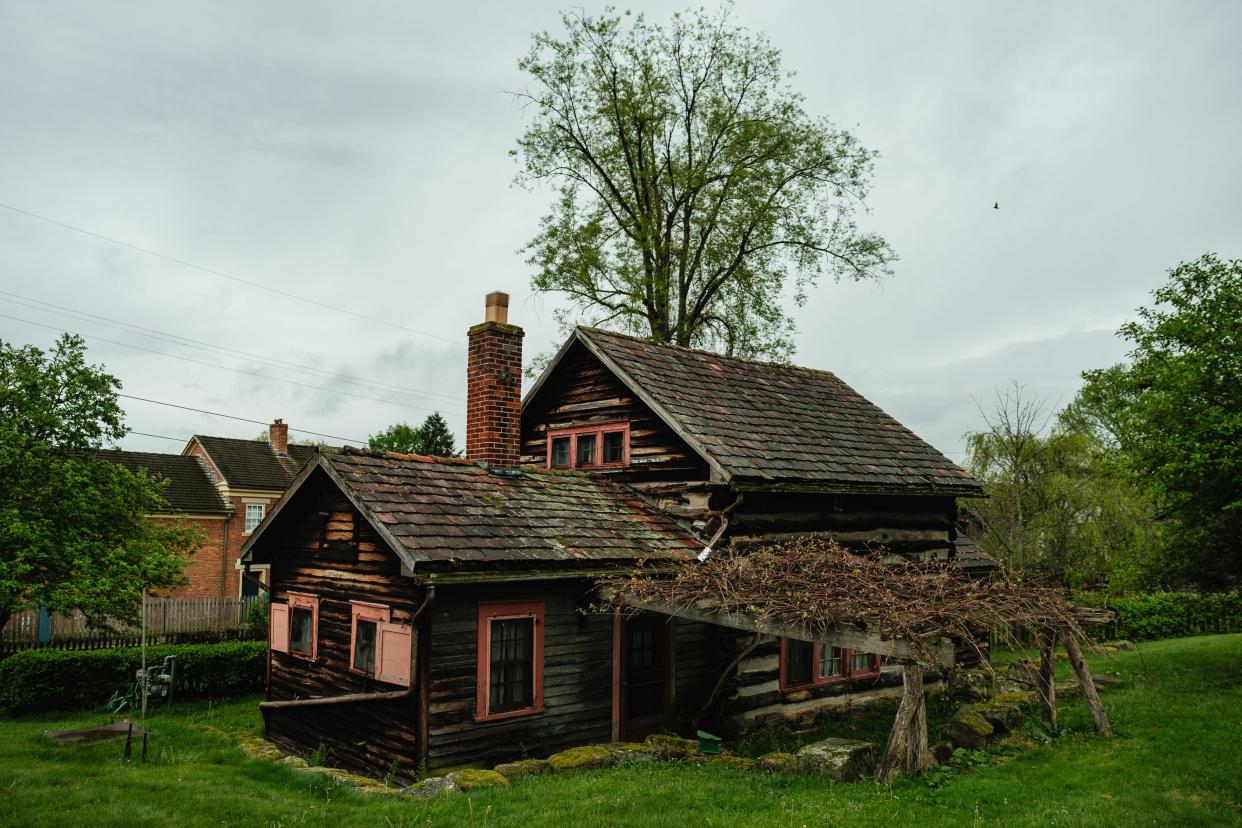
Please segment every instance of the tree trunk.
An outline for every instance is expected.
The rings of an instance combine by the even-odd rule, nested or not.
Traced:
[[[929,757],[925,699],[923,680],[923,667],[918,665],[903,665],[903,693],[877,777],[880,782],[887,782],[904,773],[921,776],[929,764]]]
[[[1046,630],[1039,635],[1040,657],[1040,662],[1037,680],[1037,687],[1043,720],[1053,728],[1057,728],[1057,704],[1056,695],[1054,650],[1056,639],[1056,632],[1052,630]]]
[[[1090,671],[1085,661],[1079,644],[1072,634],[1066,634],[1065,639],[1066,650],[1072,668],[1077,678],[1082,696],[1091,711],[1096,729],[1099,734],[1106,737],[1111,737],[1113,733],[1105,711],[1100,700]]]

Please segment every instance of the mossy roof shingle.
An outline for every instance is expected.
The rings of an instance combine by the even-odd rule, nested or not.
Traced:
[[[468,461],[347,450],[320,460],[352,499],[414,561],[441,562],[516,562],[635,561],[646,558],[688,559],[700,550],[703,543],[630,491],[612,482],[577,474],[547,472],[528,469],[489,470]]]
[[[828,371],[733,358],[594,329],[578,328],[576,336],[692,445],[733,479],[767,484],[822,485],[848,488],[977,494],[981,488],[972,476]]]
[[[288,454],[282,455],[274,451],[269,444],[262,441],[197,435],[193,438],[202,445],[211,461],[220,472],[231,489],[266,491],[283,491],[291,482],[306,462],[317,453],[314,446],[288,445]]]

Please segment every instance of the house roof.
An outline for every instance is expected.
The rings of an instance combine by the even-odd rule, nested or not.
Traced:
[[[268,443],[264,441],[196,435],[192,439],[201,445],[230,488],[261,491],[283,491],[293,480],[299,471],[317,452],[314,446],[288,445],[288,455],[281,455],[274,451]]]
[[[589,328],[578,328],[557,359],[576,341],[582,343],[712,465],[717,474],[728,481],[803,488],[979,494],[981,487],[970,475],[830,372],[734,358]],[[538,392],[542,379],[527,396],[527,402]]]
[[[981,549],[972,538],[959,534],[955,541],[954,562],[964,570],[977,571],[987,571],[1001,569],[1002,565],[997,559]]]
[[[135,472],[143,470],[150,476],[166,479],[168,483],[163,493],[169,507],[160,511],[172,513],[211,514],[227,514],[228,507],[199,460],[195,457],[176,454],[152,453],[115,450],[102,450],[97,453],[98,458],[117,463]]]
[[[470,461],[348,449],[336,454],[321,454],[304,471],[241,550],[246,556],[317,467],[325,472],[410,567],[436,563],[475,564],[538,562],[545,563],[635,562],[646,558],[688,559],[700,551],[703,543],[632,492],[614,483],[580,474],[526,469],[489,470]]]

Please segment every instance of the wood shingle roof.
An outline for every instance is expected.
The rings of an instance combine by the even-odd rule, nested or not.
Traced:
[[[830,372],[733,358],[594,329],[578,328],[574,335],[727,479],[764,486],[870,491],[932,492],[971,495],[980,494],[980,485],[966,472]]]
[[[316,462],[407,563],[414,566],[440,563],[463,564],[521,563],[532,562],[570,565],[594,562],[630,563],[649,558],[690,559],[702,549],[702,542],[628,490],[612,482],[579,474],[526,469],[490,470],[469,461],[347,449],[337,453],[320,455]],[[314,469],[307,468],[278,506],[288,501]],[[245,546],[243,553],[254,546],[275,513]]]

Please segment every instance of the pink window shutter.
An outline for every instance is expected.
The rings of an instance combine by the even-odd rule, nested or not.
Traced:
[[[289,607],[285,604],[270,604],[269,610],[270,647],[273,651],[287,653],[289,636]]]
[[[378,626],[378,641],[377,654],[378,678],[383,681],[410,687],[413,638],[413,627],[381,622]]]

